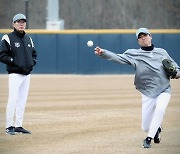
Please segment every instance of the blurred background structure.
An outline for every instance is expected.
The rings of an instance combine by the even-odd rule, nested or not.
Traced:
[[[0,29],[8,29],[13,27],[11,22],[13,17],[16,13],[20,13],[28,14],[28,29],[45,29],[48,27],[47,24],[51,20],[50,16],[53,12],[50,12],[50,7],[53,7],[54,9],[55,24],[59,26],[59,29],[135,29],[141,27],[147,27],[151,29],[180,29],[180,0],[155,0],[151,1],[147,0],[12,0],[0,0]]]
[[[59,0],[47,0],[47,18],[46,25],[46,29],[53,30],[65,29],[64,28],[64,20],[60,20],[59,17]]]

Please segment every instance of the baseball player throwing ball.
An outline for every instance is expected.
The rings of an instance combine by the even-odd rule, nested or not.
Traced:
[[[160,143],[160,134],[162,130],[161,126],[165,112],[171,97],[170,79],[176,79],[180,78],[180,68],[177,64],[169,55],[165,49],[153,47],[155,46],[152,43],[152,36],[147,28],[139,28],[136,33],[137,40],[141,48],[139,49],[129,49],[121,54],[116,54],[112,52],[102,48],[98,47],[95,48],[95,54],[103,58],[122,64],[127,64],[132,65],[135,70],[135,76],[134,83],[137,90],[141,92],[142,98],[142,130],[148,132],[146,137],[143,142],[143,148],[151,148],[151,140],[154,140],[154,143]]]

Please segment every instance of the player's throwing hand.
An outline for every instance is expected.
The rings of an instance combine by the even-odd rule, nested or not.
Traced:
[[[101,55],[104,53],[104,50],[99,47],[97,47],[93,50],[95,50],[95,54],[100,56]]]

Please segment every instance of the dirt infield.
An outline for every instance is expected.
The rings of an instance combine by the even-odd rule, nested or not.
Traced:
[[[165,115],[163,123],[162,141],[158,145],[153,143],[151,149],[142,149],[142,142],[146,135],[141,129],[141,100],[140,93],[135,90],[133,83],[133,75],[32,75],[29,95],[24,118],[24,127],[32,131],[32,135],[20,135],[10,136],[5,134],[5,115],[8,93],[8,75],[0,75],[0,154],[65,154],[143,154],[176,154],[180,153],[180,80],[172,80],[172,98]]]

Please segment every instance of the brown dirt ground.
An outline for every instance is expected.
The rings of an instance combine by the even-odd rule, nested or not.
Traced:
[[[152,143],[152,149],[142,149],[142,142],[146,135],[141,129],[141,100],[140,93],[135,90],[133,83],[134,75],[32,75],[29,95],[24,118],[24,127],[32,131],[31,135],[20,135],[11,136],[5,134],[5,111],[7,102],[8,84],[8,75],[0,75],[0,153],[3,154],[57,154],[131,154],[135,153],[140,154],[176,154],[180,153],[180,80],[172,80],[172,98],[165,115],[163,123],[163,131],[161,135],[162,139],[161,143],[159,145]]]

